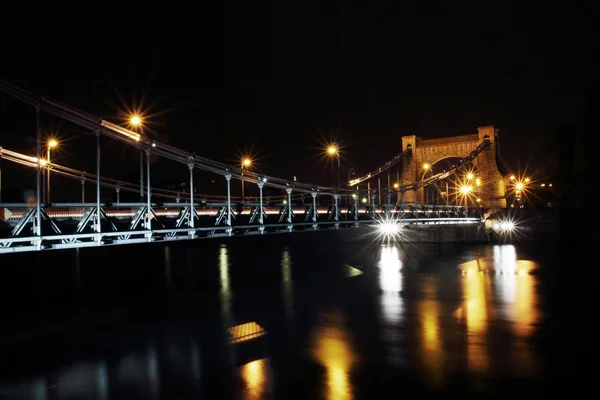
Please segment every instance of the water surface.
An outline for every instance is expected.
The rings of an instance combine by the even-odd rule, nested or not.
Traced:
[[[556,336],[564,330],[556,297],[561,288],[558,249],[529,243],[518,245],[423,245],[384,243],[372,240],[341,242],[334,232],[322,232],[258,237],[228,238],[164,244],[153,244],[1,256],[3,321],[0,339],[2,362],[0,393],[1,399],[114,399],[262,398],[347,399],[416,396],[528,397],[550,392],[575,371],[571,360]],[[250,340],[230,335],[239,333],[249,327],[260,331]]]

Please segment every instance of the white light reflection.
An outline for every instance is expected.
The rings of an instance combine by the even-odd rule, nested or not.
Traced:
[[[221,245],[219,253],[219,261],[220,283],[221,289],[220,293],[221,305],[221,311],[225,325],[228,327],[234,325],[231,310],[232,295],[231,293],[230,286],[228,250],[226,245]]]
[[[399,293],[402,288],[402,277],[400,272],[403,266],[397,246],[394,245],[388,246],[383,245],[381,249],[380,260],[378,265],[380,270],[380,279],[379,279],[381,290],[385,293]]]
[[[529,341],[538,319],[538,313],[535,298],[535,281],[530,271],[536,267],[534,262],[526,260],[518,260],[515,247],[511,245],[494,246],[493,256],[494,268],[496,272],[496,285],[499,289],[504,304],[501,308],[504,318],[512,322],[514,334],[520,339],[513,342],[514,349],[513,368],[523,374],[534,374],[539,368],[537,357],[531,347]]]
[[[514,302],[516,294],[516,267],[517,259],[516,250],[513,245],[495,245],[493,248],[493,266],[496,276],[496,283],[499,288],[499,293],[502,301],[510,303]]]
[[[292,265],[289,252],[288,250],[284,250],[282,254],[281,264],[282,278],[282,294],[285,310],[286,315],[289,319],[293,317],[293,292],[292,269]]]
[[[401,331],[400,323],[403,317],[403,301],[400,295],[402,288],[402,275],[401,271],[403,264],[400,258],[400,254],[397,246],[394,245],[390,246],[382,246],[378,265],[379,269],[379,285],[382,292],[380,297],[382,314],[385,324],[382,330],[387,349],[386,350],[386,359],[393,365],[399,366],[402,362]]]
[[[164,255],[165,275],[166,283],[167,287],[169,287],[171,280],[171,256],[170,247],[165,245],[164,250]]]
[[[147,367],[150,393],[153,399],[158,398],[160,389],[159,384],[159,375],[158,360],[157,355],[155,350],[152,346],[148,349],[147,362]]]

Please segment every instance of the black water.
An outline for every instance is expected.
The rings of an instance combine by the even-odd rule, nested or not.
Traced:
[[[0,256],[2,327],[0,337],[0,399],[167,399],[228,398],[371,399],[414,396],[424,397],[529,398],[581,388],[583,382],[575,380],[583,366],[579,340],[589,337],[585,321],[574,327],[577,301],[571,303],[574,268],[565,268],[564,247],[531,242],[513,245],[384,245],[376,241],[342,242],[334,231],[285,235],[215,239],[165,244],[158,243]],[[231,345],[228,328],[251,322],[265,329],[266,335]]]

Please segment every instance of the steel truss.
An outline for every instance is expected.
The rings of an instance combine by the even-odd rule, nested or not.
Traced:
[[[93,203],[65,203],[42,208],[41,236],[35,235],[35,222],[36,208],[26,204],[0,204],[0,208],[15,210],[11,220],[14,224],[10,237],[0,239],[0,253],[21,252],[57,249],[194,239],[221,236],[245,235],[288,232],[328,228],[353,227],[376,224],[390,217],[385,208],[376,209],[374,217],[366,212],[355,212],[352,208],[344,214],[353,217],[346,220],[327,217],[330,213],[323,207],[316,213],[312,206],[296,213],[290,206],[280,211],[278,223],[266,224],[251,216],[247,222],[237,225],[216,223],[212,225],[211,221],[224,221],[222,210],[226,204],[214,204],[208,209],[198,210],[204,206],[200,204],[189,205],[179,203],[151,204],[150,213],[144,204],[132,203],[111,204],[101,203],[99,219],[97,205]],[[431,207],[421,206],[403,210],[396,208],[390,216],[397,223],[406,225],[417,224],[481,224],[482,218],[474,209],[466,210],[456,207]],[[194,226],[190,217],[193,211],[195,221],[203,226]],[[319,220],[319,214],[327,214],[325,219]],[[251,207],[254,211],[260,207]],[[263,208],[263,216],[267,215]],[[276,208],[271,211],[277,213]]]

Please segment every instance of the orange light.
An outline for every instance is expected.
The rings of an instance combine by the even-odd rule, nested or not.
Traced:
[[[139,126],[141,123],[141,118],[139,116],[135,115],[130,118],[130,123],[134,126]]]
[[[333,146],[329,146],[327,150],[330,155],[334,155],[337,154],[338,150],[337,147]]]
[[[426,170],[428,170],[430,168],[430,164],[428,163],[424,163],[423,165],[423,169]]]
[[[57,146],[58,144],[58,142],[56,140],[52,139],[48,142],[48,147],[53,148]]]
[[[245,167],[249,167],[252,163],[252,160],[249,158],[244,158],[242,161],[242,165]]]

